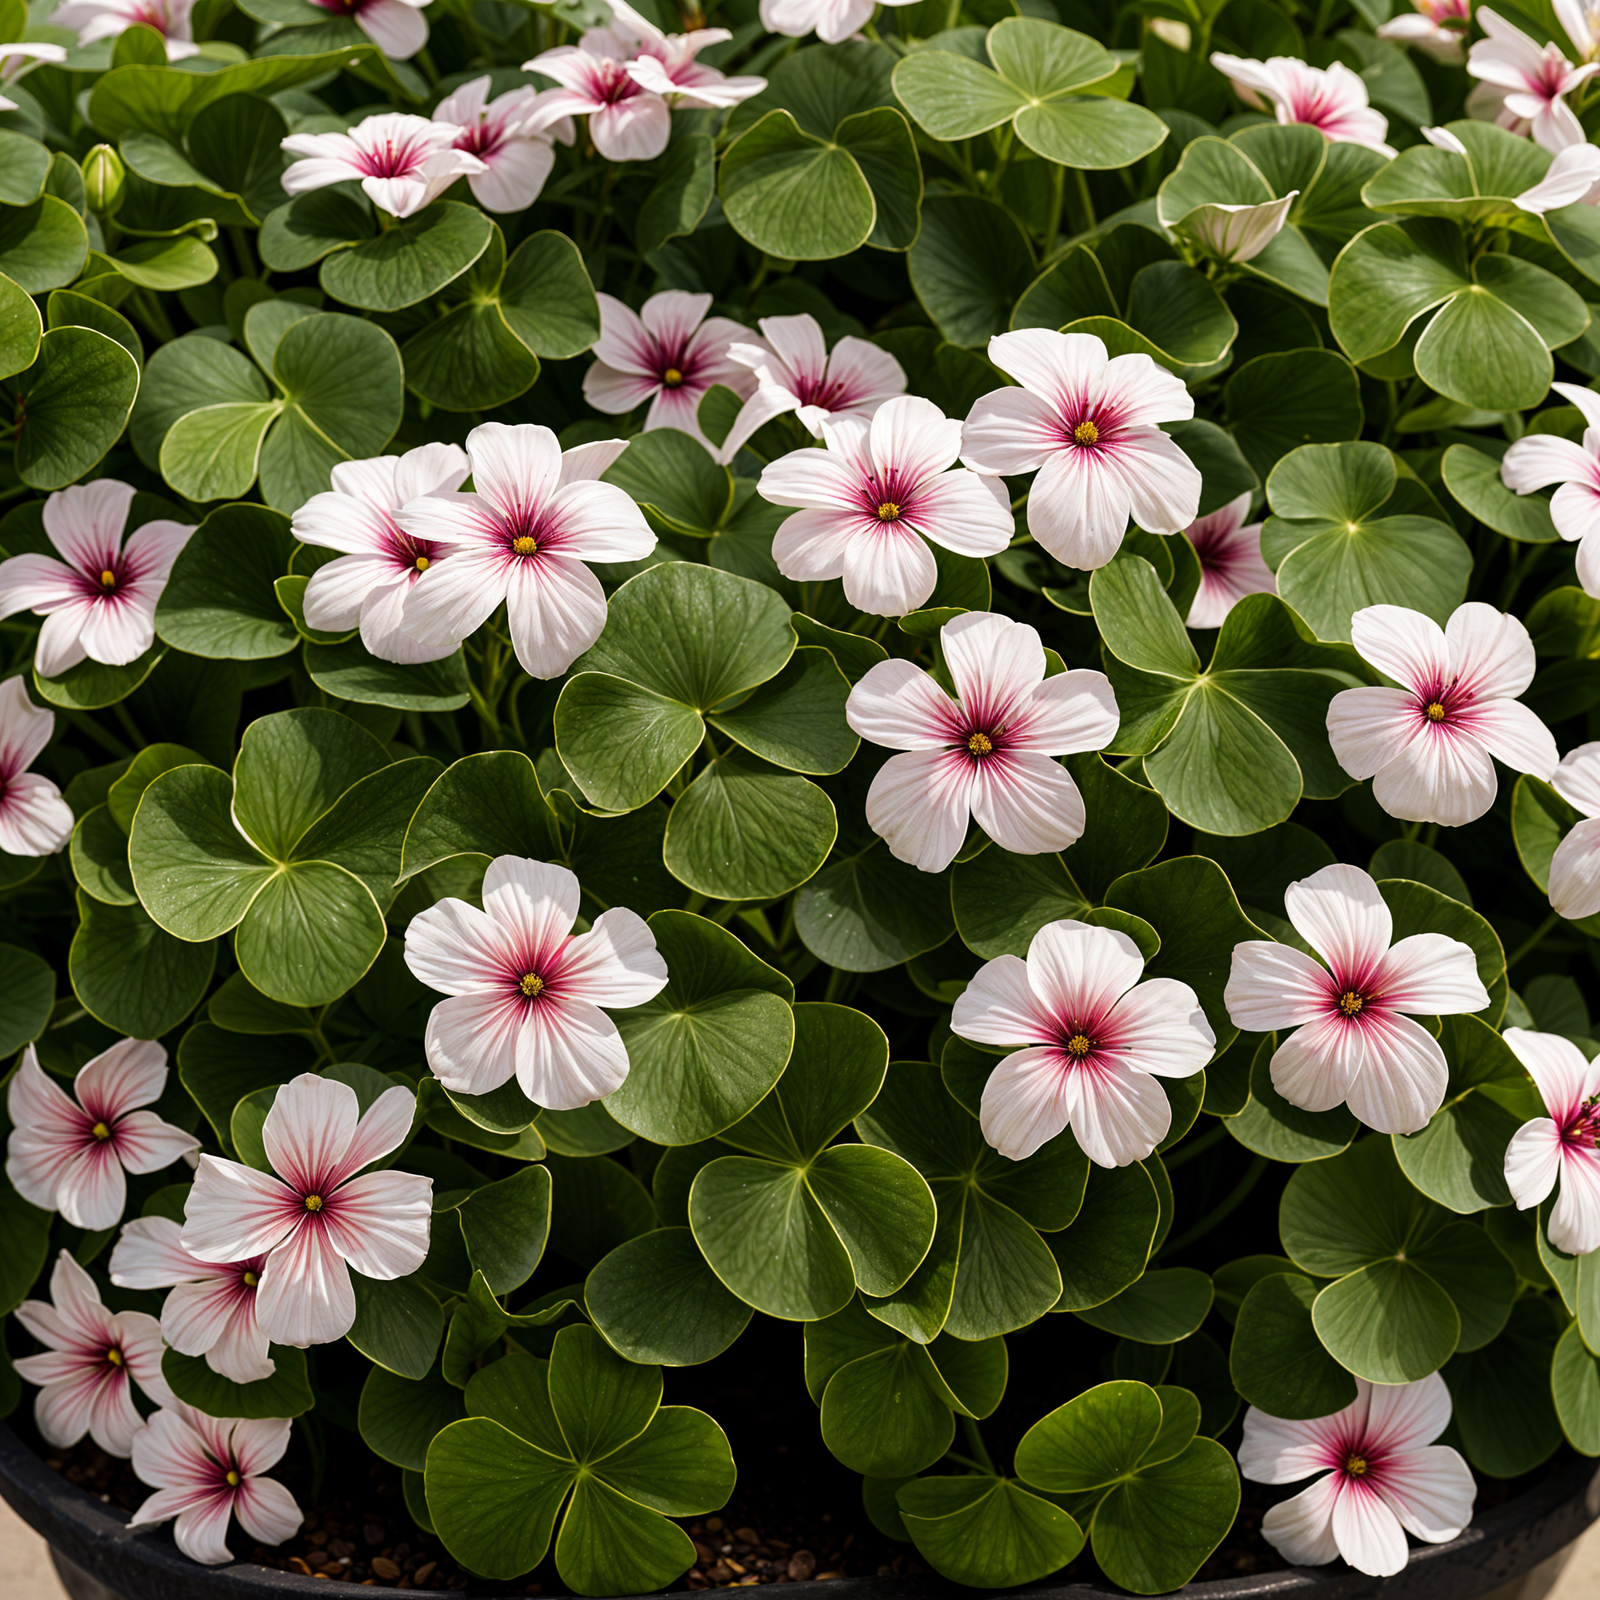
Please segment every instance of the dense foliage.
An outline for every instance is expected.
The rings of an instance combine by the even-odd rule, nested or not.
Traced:
[[[1388,1572],[1468,1522],[1477,1475],[1514,1480],[1567,1446],[1600,1456],[1600,1070],[1585,998],[1600,924],[1600,305],[1600,7],[1592,0],[1416,0],[760,0],[672,12],[594,0],[0,0],[0,358],[12,443],[0,476],[0,922],[8,1184],[0,1187],[0,1415],[36,1392],[39,1434],[128,1456],[189,1555],[224,1561],[230,1516],[266,1543],[289,1538],[351,1444],[403,1469],[407,1505],[469,1571],[618,1595],[673,1583],[696,1557],[676,1519],[719,1509],[736,1486],[729,1441],[707,1410],[663,1403],[663,1372],[725,1360],[755,1319],[802,1325],[783,1386],[862,1485],[871,1520],[943,1574],[985,1588],[1046,1576],[1080,1555],[1138,1594],[1181,1587],[1229,1533],[1245,1474],[1275,1484],[1333,1469],[1267,1518],[1285,1557]],[[1051,1376],[1007,1395],[1009,1360]]]

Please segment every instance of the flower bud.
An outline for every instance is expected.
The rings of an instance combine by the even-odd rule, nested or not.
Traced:
[[[120,204],[125,186],[126,170],[120,157],[110,145],[102,143],[92,148],[83,159],[81,166],[88,206],[94,213],[105,215],[114,212]]]
[[[1298,189],[1279,199],[1255,205],[1206,204],[1196,207],[1171,226],[1207,254],[1223,262],[1247,262],[1262,252],[1284,226],[1290,207],[1298,194]]]

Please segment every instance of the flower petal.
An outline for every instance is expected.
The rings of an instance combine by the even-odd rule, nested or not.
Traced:
[[[354,1089],[343,1083],[306,1072],[279,1088],[261,1130],[265,1153],[275,1172],[300,1195],[330,1191],[357,1130],[358,1102]],[[261,1253],[258,1248],[236,1251],[233,1260]]]
[[[884,839],[893,855],[925,872],[940,872],[947,868],[966,840],[974,783],[970,762],[962,755],[942,750],[919,750],[892,756],[874,776],[867,795],[865,813],[869,827]]]
[[[389,1170],[364,1174],[343,1184],[323,1210],[323,1224],[328,1242],[359,1274],[385,1282],[417,1272],[427,1254],[432,1203],[432,1180],[424,1177]]]
[[[1364,1051],[1362,1066],[1345,1097],[1350,1110],[1366,1125],[1386,1134],[1414,1133],[1425,1127],[1442,1104],[1450,1073],[1439,1042],[1424,1028],[1407,1016],[1373,1012],[1360,1017]]]
[[[1374,970],[1389,951],[1393,930],[1392,916],[1371,875],[1350,865],[1336,863],[1288,886],[1285,892],[1285,912],[1298,933],[1325,959],[1341,980],[1358,981]]]
[[[256,1296],[256,1321],[271,1342],[303,1348],[342,1339],[355,1322],[356,1304],[348,1267],[321,1228],[303,1222],[294,1233],[268,1255]]]

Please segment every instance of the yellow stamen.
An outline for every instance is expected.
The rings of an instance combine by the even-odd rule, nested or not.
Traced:
[[[241,1482],[241,1476],[237,1470],[230,1469],[226,1474],[226,1483],[231,1487],[238,1487]]]
[[[897,520],[901,514],[901,508],[897,503],[887,501],[879,504],[877,508],[877,515],[880,521],[890,521]]]
[[[414,564],[416,571],[421,572],[426,571],[431,565],[430,559],[425,556],[419,555],[415,558]]]
[[[303,1201],[305,1210],[312,1213],[320,1212],[324,1205],[324,1201],[321,1196],[314,1194],[305,1197]]]
[[[1359,1477],[1366,1475],[1369,1470],[1369,1464],[1366,1458],[1358,1455],[1351,1455],[1346,1462],[1346,1470],[1349,1475]]]
[[[116,575],[112,570],[104,569],[100,575],[100,580],[102,587],[108,590],[113,589],[116,583]]]
[[[1430,721],[1437,722],[1443,720],[1446,714],[1444,706],[1438,700],[1430,703],[1426,706],[1425,714]]]
[[[1078,1033],[1068,1040],[1066,1047],[1068,1053],[1081,1058],[1087,1056],[1093,1048],[1093,1041],[1084,1034]]]
[[[1085,419],[1074,428],[1073,437],[1076,443],[1081,446],[1088,446],[1096,444],[1100,437],[1100,432],[1094,421]]]
[[[684,380],[682,371],[675,368],[667,368],[663,375],[663,384],[669,388],[675,388],[681,385]]]
[[[519,990],[525,997],[532,998],[537,997],[542,991],[545,985],[541,977],[533,973],[528,973],[522,977],[519,983]]]
[[[530,556],[536,553],[538,549],[537,541],[530,536],[523,535],[515,539],[512,544],[513,551],[520,556]]]
[[[111,1130],[107,1123],[100,1121],[95,1124],[92,1129],[92,1135],[97,1140],[103,1142],[111,1138]]]
[[[242,1281],[246,1287],[253,1288],[257,1286],[259,1282],[258,1276],[253,1272],[247,1270],[242,1277]]]
[[[983,757],[992,753],[994,747],[991,740],[984,732],[974,732],[967,742],[968,751],[977,757]]]
[[[1360,1013],[1364,1004],[1363,996],[1352,990],[1341,995],[1338,1003],[1340,1011],[1348,1017],[1354,1017]]]
[[[115,1367],[122,1367],[124,1364],[124,1358],[120,1349],[112,1348],[106,1352],[106,1360]]]

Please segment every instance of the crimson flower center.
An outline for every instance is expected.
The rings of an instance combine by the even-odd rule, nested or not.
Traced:
[[[1600,1095],[1592,1095],[1583,1101],[1562,1131],[1563,1142],[1593,1148],[1600,1144]]]
[[[544,979],[537,974],[531,972],[522,976],[518,985],[519,991],[524,997],[532,999],[541,994],[545,987]]]
[[[322,1210],[325,1203],[323,1197],[317,1194],[306,1195],[303,1202],[305,1211],[315,1214]]]

